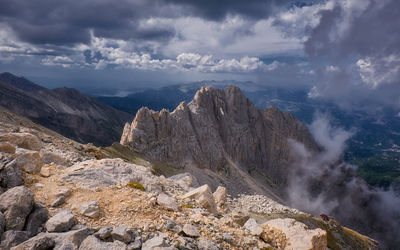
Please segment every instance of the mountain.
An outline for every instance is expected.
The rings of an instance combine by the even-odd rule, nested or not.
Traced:
[[[143,90],[123,97],[113,97],[97,96],[96,98],[109,105],[134,115],[143,106],[156,110],[166,109],[171,111],[183,101],[190,102],[201,86],[212,86],[218,88],[224,88],[231,84],[239,86],[247,98],[253,102],[256,107],[263,109],[273,106],[292,114],[304,123],[311,124],[317,112],[328,114],[333,125],[354,131],[354,135],[347,141],[347,147],[344,153],[345,159],[358,167],[357,174],[362,177],[371,185],[387,188],[391,185],[400,187],[400,122],[400,117],[396,111],[388,108],[375,112],[368,110],[344,110],[331,102],[308,98],[306,89],[292,89],[261,85],[251,82],[227,81],[203,81],[186,84],[175,85],[156,89]],[[400,195],[400,188],[397,189]]]
[[[315,141],[305,125],[290,114],[273,107],[260,111],[236,86],[230,86],[222,90],[203,86],[195,95],[191,103],[182,102],[174,111],[170,112],[164,109],[158,112],[143,107],[138,111],[132,124],[126,123],[121,139],[121,144],[129,146],[136,152],[155,164],[159,172],[167,176],[181,172],[189,172],[202,183],[207,183],[212,189],[220,185],[226,186],[231,194],[255,193],[265,195],[275,200],[314,214],[328,214],[344,224],[381,241],[389,249],[399,244],[398,232],[400,227],[400,214],[397,208],[400,204],[400,199],[393,193],[373,188],[356,175],[354,167],[343,161],[340,144],[331,137],[330,131],[322,132],[323,125],[319,124],[320,129]]]
[[[82,94],[77,90],[69,88],[61,88],[50,90],[35,84],[28,80],[22,77],[17,77],[9,73],[2,73],[0,76],[0,105],[8,110],[29,118],[38,123],[61,134],[77,141],[86,143],[91,142],[97,145],[110,145],[119,139],[124,123],[130,120],[132,116],[127,113],[117,110],[105,104],[94,98],[89,97]]]
[[[121,140],[121,144],[130,146],[153,161],[184,169],[215,188],[218,183],[223,183],[232,193],[279,193],[279,188],[287,182],[287,170],[291,161],[289,139],[295,140],[303,143],[312,151],[318,151],[319,149],[305,125],[288,113],[283,113],[275,108],[270,108],[264,111],[257,109],[243,94],[238,87],[231,86],[222,90],[209,87],[201,88],[190,103],[182,102],[172,113],[164,109],[158,112],[143,108],[138,111],[131,125],[126,124]],[[210,173],[217,173],[210,179]]]
[[[377,242],[339,224],[334,218],[327,216],[314,216],[280,204],[262,195],[242,195],[230,198],[225,187],[221,186],[214,190],[200,182],[192,175],[187,173],[167,177],[155,174],[154,165],[144,160],[128,147],[116,143],[109,147],[99,148],[89,144],[80,144],[0,107],[0,250],[72,249],[113,249],[117,250],[136,249],[308,249],[378,249]]]

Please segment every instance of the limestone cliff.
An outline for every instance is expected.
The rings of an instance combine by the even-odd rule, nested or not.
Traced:
[[[312,151],[317,151],[318,147],[304,124],[288,113],[284,113],[275,108],[269,108],[263,111],[255,107],[242,93],[238,87],[230,86],[223,90],[206,87],[201,88],[190,103],[182,102],[172,113],[165,110],[158,112],[143,108],[138,111],[131,125],[126,124],[121,140],[121,144],[130,146],[147,157],[154,162],[163,162],[169,165],[185,167],[187,171],[198,172],[201,168],[209,177],[213,173],[218,173],[218,180],[231,187],[232,192],[268,192],[264,187],[275,188],[286,182],[287,168],[291,160],[288,139],[292,139],[303,143]]]

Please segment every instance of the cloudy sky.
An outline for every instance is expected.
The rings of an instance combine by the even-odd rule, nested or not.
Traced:
[[[83,89],[106,88],[128,89],[214,79],[219,80],[226,79],[249,80],[262,84],[276,85],[291,88],[303,87],[309,89],[310,98],[326,98],[335,100],[344,107],[362,106],[366,104],[400,106],[400,0],[328,0],[324,1],[254,0],[250,1],[240,0],[82,0],[78,1],[60,0],[0,0],[0,71],[7,71],[30,78],[48,87],[68,86]]]

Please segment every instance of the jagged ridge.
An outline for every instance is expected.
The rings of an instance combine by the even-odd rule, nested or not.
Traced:
[[[201,88],[189,104],[182,102],[172,113],[164,109],[158,112],[143,108],[139,110],[131,125],[126,123],[120,144],[129,145],[153,161],[164,162],[170,165],[184,167],[186,171],[192,172],[198,177],[201,168],[210,177],[210,170],[218,176],[213,178],[204,177],[204,181],[215,187],[215,179],[230,187],[231,192],[235,193],[252,192],[267,193],[271,195],[270,188],[275,190],[286,182],[287,169],[291,160],[288,138],[301,142],[312,151],[317,151],[318,147],[305,125],[288,113],[284,113],[273,107],[263,111],[256,108],[242,93],[238,87],[230,86],[223,90],[207,87]]]

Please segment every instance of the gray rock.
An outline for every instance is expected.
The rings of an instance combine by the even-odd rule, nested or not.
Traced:
[[[66,199],[64,196],[61,196],[59,197],[54,201],[51,203],[51,207],[57,207],[65,203]]]
[[[166,245],[164,238],[159,236],[156,236],[144,242],[142,246],[142,250],[152,250],[156,248],[157,247],[165,247]]]
[[[29,150],[23,149],[18,148],[16,151],[16,156],[15,160],[17,165],[24,171],[28,173],[35,174],[40,172],[42,164],[42,160],[39,153],[36,151]]]
[[[104,240],[110,237],[111,237],[112,231],[113,231],[112,228],[108,227],[103,227],[105,228],[102,228],[97,232],[93,235],[95,236],[102,240]]]
[[[46,222],[45,227],[48,232],[62,232],[67,231],[73,226],[74,222],[74,216],[71,211],[64,210],[62,210],[52,217]]]
[[[12,230],[4,232],[1,238],[1,242],[0,249],[2,249],[6,250],[23,242],[29,239],[29,233],[24,231],[16,231]]]
[[[68,197],[72,194],[72,190],[68,188],[67,188],[65,189],[64,189],[60,191],[55,194],[56,197],[65,196],[63,197]]]
[[[99,218],[100,216],[100,210],[99,205],[97,201],[92,201],[86,204],[82,205],[80,213],[84,215],[91,218]]]
[[[26,250],[53,249],[56,243],[55,240],[56,236],[51,234],[41,234],[39,235],[34,237],[10,249],[15,250]]]
[[[176,224],[174,220],[170,219],[165,223],[165,228],[168,230],[173,230],[175,228]]]
[[[116,228],[112,231],[111,235],[114,241],[116,240],[121,241],[127,244],[128,244],[134,240],[136,236],[136,231],[133,227],[125,226],[121,226]]]
[[[208,239],[202,237],[200,238],[199,239],[197,245],[198,245],[198,249],[201,250],[217,250],[219,249],[214,242]]]
[[[131,243],[127,246],[127,250],[137,250],[141,249],[142,245],[142,243],[140,239],[138,239]]]
[[[200,233],[198,231],[196,227],[190,224],[186,224],[184,225],[182,230],[185,235],[191,237],[200,237]]]
[[[4,232],[6,224],[5,218],[3,214],[0,212],[0,239],[1,237],[1,236]]]
[[[167,195],[164,193],[160,193],[157,198],[157,204],[158,204],[169,210],[176,211],[178,211],[178,205],[176,199]]]
[[[82,243],[79,248],[79,250],[125,250],[126,248],[126,244],[120,241],[108,242],[103,242],[93,236],[88,236]]]
[[[217,189],[213,194],[213,196],[216,203],[219,206],[223,205],[226,201],[227,197],[227,191],[225,187],[220,186],[219,185]]]
[[[35,250],[42,249],[65,250],[77,250],[83,241],[93,232],[88,228],[83,228],[85,229],[75,230],[63,233],[42,233],[20,244],[13,248],[13,250]]]
[[[43,206],[39,204],[35,204],[33,210],[26,220],[26,222],[24,230],[29,232],[30,236],[31,237],[32,237],[41,231],[44,227],[45,222],[47,221],[48,217],[47,209]]]
[[[56,239],[55,238],[56,244],[53,250],[77,249],[78,249],[81,244],[92,232],[92,230],[88,228],[83,228],[85,229],[82,229],[71,231],[65,233],[61,233],[57,234],[57,238]]]
[[[22,175],[22,171],[15,160],[13,160],[6,165],[0,173],[0,186],[7,188],[10,188],[22,185],[23,183]]]
[[[263,230],[261,226],[252,218],[249,218],[245,224],[244,223],[244,228],[245,228],[250,231],[251,234],[258,236],[261,234]]]
[[[0,210],[4,215],[6,223],[6,230],[22,230],[24,226],[26,218],[32,210],[34,203],[34,197],[33,192],[29,189],[23,186],[18,186],[8,190],[0,196]]]

